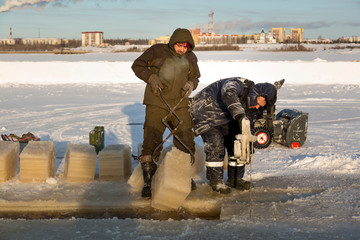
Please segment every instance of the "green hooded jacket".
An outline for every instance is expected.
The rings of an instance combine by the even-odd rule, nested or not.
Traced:
[[[133,62],[132,69],[136,76],[147,83],[151,74],[157,74],[164,87],[162,91],[164,97],[171,106],[176,105],[182,97],[182,89],[187,81],[192,81],[194,85],[194,90],[197,86],[199,81],[200,73],[197,63],[197,57],[192,51],[195,47],[194,41],[189,30],[180,28],[179,28],[174,31],[171,37],[168,44],[155,44],[148,49]],[[143,102],[144,104],[157,106],[168,109],[165,104],[159,96],[152,93],[150,85],[148,83],[145,90]],[[179,42],[187,42],[190,46],[187,52],[182,55],[177,54],[174,48],[174,44]],[[189,101],[186,97],[178,107],[179,108],[188,106]]]

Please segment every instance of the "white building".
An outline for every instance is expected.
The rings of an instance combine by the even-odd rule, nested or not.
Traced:
[[[59,45],[63,43],[63,44],[67,44],[68,42],[68,40],[67,39],[49,38],[23,38],[22,40],[21,38],[21,43],[25,45]]]
[[[98,46],[103,45],[103,32],[95,31],[93,32],[82,32],[82,46]]]

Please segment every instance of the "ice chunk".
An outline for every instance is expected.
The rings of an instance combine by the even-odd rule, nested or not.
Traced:
[[[142,188],[144,184],[143,175],[142,170],[140,162],[135,168],[133,172],[127,182],[131,187],[132,190],[137,192],[142,190]],[[137,147],[137,152],[139,157],[141,156],[142,148],[142,143],[139,143]]]
[[[195,162],[191,167],[192,171],[191,172],[191,177],[195,180],[199,180],[205,177],[205,154],[202,146],[195,144]],[[140,164],[138,164],[135,168],[129,179],[127,183],[130,185],[133,191],[141,191],[142,188],[144,184],[142,169]],[[160,159],[158,163],[161,163],[166,155],[174,146],[175,145],[170,145],[163,150],[160,155]],[[139,157],[141,154],[141,149],[142,145],[140,143],[138,146],[138,151]]]
[[[130,176],[131,172],[131,147],[127,145],[121,144],[115,145],[109,145],[99,152],[99,180],[117,181],[121,181],[126,179]]]
[[[20,155],[20,181],[25,182],[45,182],[47,178],[54,176],[55,158],[55,144],[50,141],[30,141],[23,150]]]
[[[10,179],[16,175],[18,166],[19,150],[19,142],[10,142],[0,141],[0,182],[2,182],[6,181]]]
[[[191,159],[190,154],[185,153],[174,147],[168,152],[163,160],[159,166],[153,178],[152,185],[152,201],[151,203],[152,207],[165,211],[174,210],[178,209],[191,191],[191,176],[192,172],[190,160]]]
[[[89,182],[94,180],[96,165],[97,159],[97,155],[95,149],[95,147],[91,145],[87,145],[67,143],[67,149],[65,159],[65,164],[64,175],[68,181],[75,182]]]
[[[144,183],[143,174],[140,162],[135,168],[133,172],[127,182],[131,187],[133,191],[137,192],[142,190]]]
[[[195,162],[191,167],[192,171],[191,172],[191,178],[196,179],[203,179],[201,178],[205,177],[205,153],[203,147],[195,143],[195,155],[194,153]],[[159,163],[164,159],[167,153],[171,151],[174,146],[175,145],[171,145],[167,147],[161,152],[160,157]]]

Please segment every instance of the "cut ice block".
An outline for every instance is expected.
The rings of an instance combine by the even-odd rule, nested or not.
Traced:
[[[54,176],[55,158],[55,143],[48,141],[30,141],[23,150],[20,155],[20,181],[25,182],[45,182],[47,178]]]
[[[109,145],[99,152],[99,179],[107,181],[121,181],[126,179],[130,176],[131,172],[131,147],[127,145],[121,144],[116,145]]]
[[[10,179],[16,175],[18,166],[19,150],[19,142],[10,142],[0,141],[0,183],[6,181]]]
[[[127,183],[131,186],[132,190],[137,192],[142,190],[144,183],[143,174],[140,162],[135,168],[129,179]],[[174,145],[171,145],[166,148],[161,152],[158,163],[161,163],[165,156],[167,152],[169,152],[173,146]],[[142,143],[139,143],[138,146],[138,156],[140,156],[142,151]]]
[[[199,180],[205,177],[205,154],[203,149],[204,148],[197,144],[195,144],[195,162],[191,167],[192,171],[191,173],[191,177],[195,180]],[[144,184],[143,175],[141,167],[141,164],[138,164],[135,168],[129,179],[127,183],[131,186],[133,191],[141,191],[142,188]],[[160,157],[159,164],[161,163],[168,152],[170,152],[174,145],[171,145],[167,147],[161,152]],[[141,144],[139,144],[138,147],[138,151],[139,157],[141,154]]]
[[[174,147],[167,153],[164,159],[159,166],[153,178],[152,185],[152,201],[151,203],[152,207],[165,211],[175,210],[179,208],[191,191],[191,176],[192,172],[190,160],[191,159],[190,154],[185,153]]]
[[[74,182],[89,182],[94,180],[96,165],[97,159],[97,155],[95,149],[95,147],[91,145],[87,145],[67,143],[67,149],[65,158],[65,162],[64,175],[67,181]]]

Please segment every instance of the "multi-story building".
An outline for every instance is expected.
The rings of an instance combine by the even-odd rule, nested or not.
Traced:
[[[148,43],[150,45],[158,44],[159,43],[163,43],[167,44],[169,42],[170,38],[170,36],[159,36],[161,37],[154,39],[156,40],[149,40]]]
[[[201,35],[201,32],[199,28],[195,29],[191,29],[189,30],[194,40],[195,45],[199,44],[200,40],[199,35]]]
[[[0,45],[15,45],[15,41],[12,37],[12,27],[10,27],[10,35],[9,39],[0,39]]]
[[[272,36],[277,40],[275,41],[282,43],[286,41],[286,33],[285,28],[272,28],[271,31]]]
[[[15,40],[13,39],[0,39],[0,45],[15,45]]]
[[[304,41],[304,29],[302,28],[291,28],[290,31],[290,41],[296,43],[300,43]]]
[[[103,44],[103,32],[98,31],[94,31],[92,32],[82,32],[82,46],[99,46]]]
[[[67,39],[49,38],[22,38],[21,40],[21,44],[28,45],[53,45],[68,44],[68,40]]]

